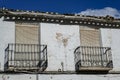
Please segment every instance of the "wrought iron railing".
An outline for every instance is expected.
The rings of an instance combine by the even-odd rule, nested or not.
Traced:
[[[25,71],[23,70],[28,71],[44,71],[47,67],[47,45],[31,44],[8,44],[8,46],[5,50],[5,63],[4,68],[5,66],[5,71],[18,71],[16,70],[21,71]]]
[[[93,70],[97,69],[95,70],[101,70],[99,69],[104,70],[108,70],[112,68],[113,66],[112,61],[111,48],[109,47],[99,47],[85,46],[80,46],[76,48],[74,52],[75,56],[75,64],[76,70],[81,70],[82,68],[88,70],[92,69]]]

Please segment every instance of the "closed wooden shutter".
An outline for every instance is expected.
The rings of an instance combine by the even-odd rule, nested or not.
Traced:
[[[26,23],[17,23],[16,26],[16,43],[29,44],[38,44],[39,42],[38,36],[39,32],[39,30],[38,32],[39,26],[38,27],[37,22],[36,24]]]
[[[90,28],[86,27],[85,28],[81,27],[80,28],[80,40],[81,46],[100,46],[100,34],[99,29]]]
[[[39,56],[40,52],[39,45],[39,24],[35,23],[16,23],[16,29],[15,27],[16,31],[15,38],[16,43],[15,48],[14,59],[15,57],[15,63],[16,67],[19,66],[26,66],[24,67],[31,66],[37,66],[37,65],[39,62]]]
[[[99,56],[99,50],[100,52],[99,48],[95,48],[96,46],[100,46],[100,33],[99,29],[92,28],[86,27],[80,27],[80,42],[81,46],[84,46],[83,50],[82,48],[82,52],[81,55],[82,53],[82,58],[81,58],[83,62],[80,64],[83,66],[96,66],[96,61],[99,65],[100,61],[97,62],[98,58],[99,58],[100,60],[101,56]]]

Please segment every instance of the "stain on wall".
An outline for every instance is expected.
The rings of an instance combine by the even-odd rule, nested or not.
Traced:
[[[56,38],[58,42],[58,43],[62,43],[65,48],[68,44],[69,38],[70,40],[71,35],[67,36],[61,33],[56,33]]]

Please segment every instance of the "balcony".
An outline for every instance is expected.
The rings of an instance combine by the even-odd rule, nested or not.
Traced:
[[[47,47],[46,45],[32,44],[8,44],[7,48],[5,50],[5,61],[4,68],[5,66],[5,71],[44,71],[47,67],[47,63],[48,65],[47,60]]]
[[[75,65],[76,71],[108,71],[112,69],[113,68],[112,57],[111,52],[111,48],[109,47],[99,47],[85,46],[80,46],[76,48],[74,52],[75,56]]]

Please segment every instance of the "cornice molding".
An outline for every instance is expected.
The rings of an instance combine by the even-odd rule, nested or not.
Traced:
[[[62,14],[50,12],[46,12],[30,11],[16,10],[8,9],[0,9],[0,16],[5,18],[3,19],[6,21],[33,21],[37,22],[52,23],[64,24],[75,25],[85,25],[94,26],[100,28],[98,27],[107,28],[120,28],[120,19],[115,19],[114,17],[108,16],[104,17],[100,16],[87,16],[83,15],[71,14]]]

